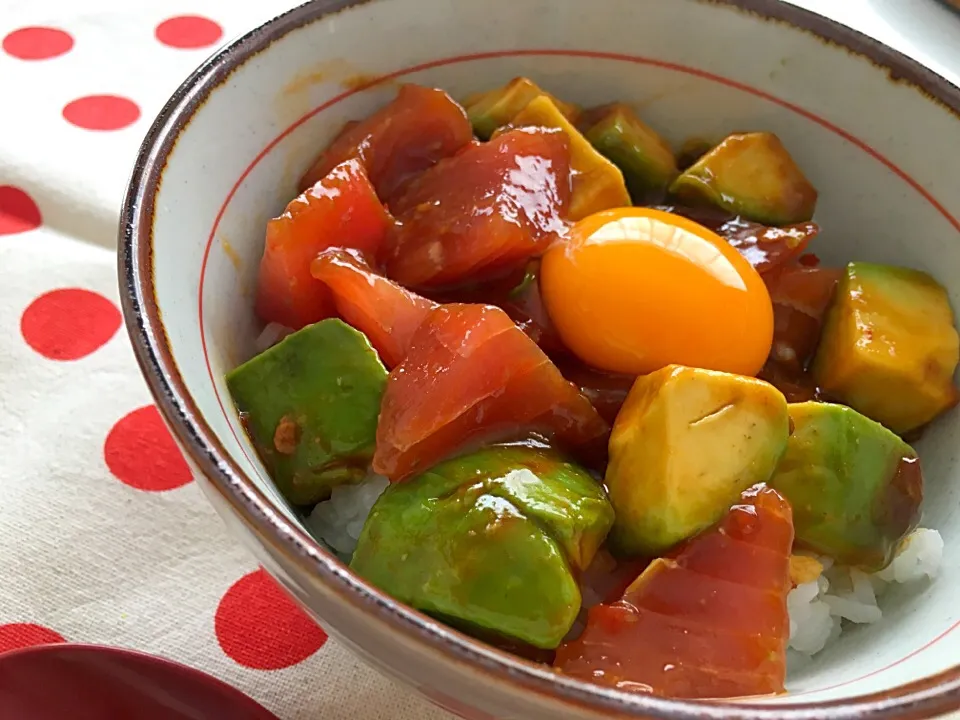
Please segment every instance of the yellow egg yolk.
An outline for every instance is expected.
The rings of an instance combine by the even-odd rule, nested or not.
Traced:
[[[770,351],[773,333],[773,313],[770,297],[759,273],[731,246],[715,233],[685,218],[662,211],[632,207],[603,211],[585,218],[574,225],[568,241],[551,246],[542,261],[540,283],[545,306],[565,345],[588,365],[614,372],[645,375],[671,363],[754,376],[762,367]]]

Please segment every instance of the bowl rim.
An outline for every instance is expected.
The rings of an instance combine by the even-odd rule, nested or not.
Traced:
[[[291,524],[229,455],[192,398],[175,362],[156,298],[153,280],[153,237],[154,203],[169,156],[193,116],[240,65],[292,31],[333,14],[375,0],[309,0],[231,41],[200,65],[175,91],[150,127],[141,146],[124,197],[118,231],[118,275],[121,305],[135,356],[159,410],[196,467],[209,479],[209,485],[273,556],[279,556],[338,597],[338,601],[362,607],[367,617],[385,631],[397,634],[437,661],[454,662],[523,691],[535,693],[557,702],[620,718],[658,717],[667,720],[728,720],[734,717],[749,720],[885,720],[933,717],[960,708],[960,665],[888,690],[838,700],[763,705],[754,701],[690,701],[630,694],[566,677],[470,638],[400,603],[363,581],[303,530]],[[873,39],[828,18],[780,0],[688,0],[746,12],[764,21],[782,22],[867,59],[886,71],[892,82],[906,82],[960,117],[960,89],[929,69]]]

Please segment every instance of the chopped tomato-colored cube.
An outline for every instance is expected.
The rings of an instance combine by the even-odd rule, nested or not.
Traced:
[[[775,324],[772,356],[776,361],[796,370],[803,370],[818,345],[823,318],[843,270],[832,268],[808,267],[796,264],[778,270],[764,277],[773,303]]]
[[[769,275],[765,279],[773,303],[789,306],[817,320],[821,321],[832,298],[836,285],[843,273],[842,269],[834,268],[810,267],[798,264],[785,267]]]
[[[309,187],[327,174],[331,168],[348,159],[355,158],[360,160],[379,196],[386,202],[409,180],[435,164],[440,159],[451,156],[473,139],[472,128],[464,110],[443,91],[409,84],[401,87],[395,100],[364,120],[346,127],[319,157],[301,181],[301,188]]]
[[[583,635],[558,649],[555,664],[565,674],[630,691],[689,698],[723,698],[778,693],[784,690],[786,645],[789,634],[786,598],[790,589],[789,560],[794,533],[791,507],[775,490],[758,485],[747,491],[718,526],[690,539],[667,557],[655,560],[626,590],[618,602],[591,608]]]
[[[463,286],[451,290],[432,293],[430,298],[447,303],[477,303],[494,305],[503,309],[528,336],[549,355],[560,354],[569,354],[546,311],[539,288],[539,259],[529,260],[526,266],[497,279],[479,284]]]
[[[445,305],[433,310],[416,332],[404,360],[391,371],[382,401],[373,468],[394,481],[405,479],[478,442],[519,439],[534,431],[553,438],[572,450],[602,440],[610,429],[576,387],[564,379],[546,355],[530,340],[500,308],[481,305]]]
[[[690,207],[679,205],[663,205],[656,208],[686,217],[715,232],[728,241],[760,274],[764,275],[779,268],[790,264],[801,255],[809,244],[819,233],[819,227],[816,223],[808,222],[779,227],[772,227],[749,221],[714,207]]]
[[[555,362],[565,378],[576,385],[604,419],[612,425],[636,379],[636,376],[608,372],[591,367],[570,354],[555,357]]]
[[[824,399],[811,374],[805,371],[798,371],[790,365],[780,362],[770,357],[758,374],[758,378],[776,387],[784,396],[789,404]]]
[[[495,277],[522,266],[528,258],[539,254],[566,229],[564,218],[570,199],[570,156],[567,136],[560,131],[541,128],[523,128],[504,133],[489,142],[468,147],[454,157],[442,161],[415,179],[390,207],[400,222],[385,259],[387,275],[408,287],[443,287]]]
[[[539,285],[539,258],[529,263],[524,279],[499,301],[493,303],[503,308],[525,333],[547,353],[568,353],[544,305]]]
[[[802,254],[810,242],[819,232],[819,227],[816,223],[808,222],[782,227],[769,227],[737,217],[721,225],[717,231],[724,238],[760,273],[764,275],[791,262]]]
[[[591,564],[580,576],[579,581],[581,588],[583,611],[601,603],[614,603],[619,601],[627,587],[632,584],[649,564],[649,560],[633,558],[615,558],[606,548],[600,547]]]
[[[819,392],[806,370],[819,342],[823,318],[830,303],[837,283],[842,273],[840,269],[812,266],[804,263],[805,255],[796,263],[779,268],[764,276],[774,309],[774,334],[771,354],[759,376],[775,386],[792,402],[800,402],[817,398]]]
[[[392,368],[404,358],[414,333],[429,313],[437,304],[413,293],[374,272],[361,256],[352,251],[332,248],[320,253],[310,266],[313,277],[325,284],[332,294],[336,309],[342,319],[365,334],[388,368]]]
[[[654,205],[653,208],[685,217],[715,232],[719,231],[726,223],[736,220],[736,216],[725,210],[710,205],[696,206],[674,205]]]
[[[334,309],[330,293],[324,285],[313,278],[310,271],[311,262],[321,250],[332,246],[353,248],[371,256],[376,255],[393,222],[378,199],[358,161],[348,161],[332,169],[329,174],[308,190],[290,202],[282,215],[268,222],[265,246],[259,270],[256,310],[261,319],[297,329],[333,315]]]
[[[737,537],[721,532],[708,532],[697,536],[694,540],[683,545],[672,555],[683,554],[683,567],[690,571],[738,585],[753,587],[762,590],[770,589],[770,577],[776,577],[781,570],[782,558],[777,552],[761,545],[744,542],[743,536]],[[726,559],[721,563],[717,560],[721,557]]]
[[[432,298],[441,302],[464,302],[496,305],[504,310],[514,321],[555,363],[565,378],[576,385],[607,422],[612,424],[635,380],[634,376],[611,373],[588,366],[573,355],[564,345],[543,304],[539,286],[540,259],[535,259],[528,262],[525,268],[496,280],[475,286],[464,286],[452,291],[431,294]]]

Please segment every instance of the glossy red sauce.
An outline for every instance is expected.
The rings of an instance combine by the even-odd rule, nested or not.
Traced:
[[[326,176],[333,167],[348,159],[357,159],[366,171],[380,198],[387,202],[412,179],[442,159],[453,155],[473,139],[472,128],[463,109],[441,90],[404,84],[394,100],[364,120],[347,124],[326,150],[317,159],[301,181],[300,190],[308,188]]]
[[[416,330],[437,304],[412,292],[376,273],[358,254],[342,249],[329,249],[320,253],[310,266],[313,277],[327,287],[332,296],[338,315],[349,324],[364,333],[378,353],[386,367],[391,368],[398,364],[404,357]]]
[[[390,372],[381,408],[373,466],[375,471],[395,481],[402,480],[477,442],[516,439],[535,431],[572,450],[605,442],[610,427],[576,388],[566,381],[550,360],[501,309],[491,306],[450,304],[433,309],[414,334],[405,358]]]
[[[268,222],[264,252],[259,270],[256,310],[261,319],[296,329],[336,314],[329,290],[312,277],[310,267],[312,261],[319,252],[332,246],[353,248],[370,257],[376,256],[394,223],[379,200],[360,163],[354,159],[337,166],[302,194],[290,202],[282,215]]]
[[[788,503],[774,490],[759,485],[747,491],[718,526],[696,536],[665,557],[654,561],[626,590],[618,602],[591,607],[582,636],[559,647],[554,665],[565,674],[625,690],[676,697],[713,698],[782,693],[785,676],[785,651],[789,630],[785,598],[790,589],[789,560],[793,539],[792,513]]]
[[[570,152],[566,135],[556,130],[524,128],[504,133],[486,143],[473,145],[418,176],[389,207],[400,222],[385,259],[386,274],[406,286],[416,288],[444,288],[500,276],[523,265],[566,231],[565,217],[570,198]]]

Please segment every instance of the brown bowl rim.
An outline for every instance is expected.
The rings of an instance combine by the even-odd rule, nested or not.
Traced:
[[[852,698],[815,703],[760,704],[755,702],[687,701],[626,693],[560,676],[551,670],[487,646],[409,608],[364,582],[304,531],[290,524],[230,457],[190,396],[171,352],[153,287],[153,204],[170,153],[195,112],[238,66],[293,30],[331,14],[372,0],[311,0],[264,23],[223,47],[195,70],[172,95],[155,120],[141,145],[122,206],[118,240],[118,273],[122,310],[135,355],[161,413],[190,457],[235,514],[258,539],[306,575],[315,577],[344,602],[364,607],[371,619],[402,635],[437,661],[462,663],[499,681],[581,708],[620,718],[660,717],[669,720],[879,720],[930,718],[960,708],[960,665],[892,689]],[[854,30],[812,12],[778,0],[690,0],[738,9],[766,21],[783,22],[868,59],[886,71],[892,82],[906,82],[960,117],[960,89],[919,63]]]

